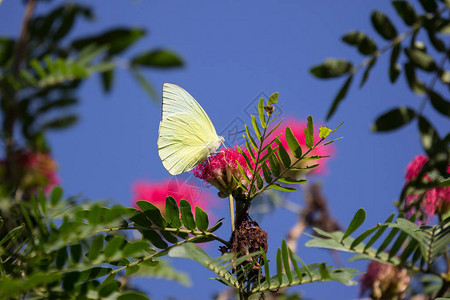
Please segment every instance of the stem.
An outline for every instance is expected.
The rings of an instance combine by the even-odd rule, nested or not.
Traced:
[[[235,213],[234,204],[234,200],[232,196],[233,195],[229,195],[229,208],[230,212],[231,228],[232,234],[235,230]]]
[[[157,257],[162,256],[168,253],[170,249],[188,242],[194,241],[196,237],[193,237],[175,244],[162,251],[154,253],[142,258],[138,259],[137,260],[122,267],[111,272],[109,273],[111,274],[115,274],[130,267],[137,265],[142,262],[154,258],[152,257]]]
[[[112,227],[110,228],[103,229],[95,231],[98,233],[124,230],[148,230],[165,231],[178,233],[179,232],[191,234],[195,236],[194,238],[198,237],[199,236],[204,236],[212,238],[222,243],[227,246],[231,247],[230,243],[226,241],[212,233],[208,232],[204,232],[191,230],[172,228],[149,227]]]
[[[17,178],[17,172],[12,157],[14,149],[14,126],[19,113],[18,103],[16,97],[17,92],[14,87],[10,86],[7,82],[3,82],[2,85],[1,100],[4,111],[4,118],[2,128],[5,140],[5,153],[6,157],[5,172],[5,176],[13,185],[16,185]],[[18,79],[20,75],[20,66],[26,53],[26,49],[29,36],[29,25],[35,6],[36,0],[29,0],[26,6],[25,12],[23,17],[19,36],[15,44],[15,49],[12,61],[11,71],[13,79]]]
[[[404,33],[398,36],[389,44],[385,46],[379,50],[375,51],[373,55],[369,58],[365,60],[353,69],[350,73],[354,74],[365,67],[366,66],[373,60],[380,56],[393,47],[400,43],[406,38],[410,35],[415,32],[420,28],[420,24],[415,24],[411,29]]]

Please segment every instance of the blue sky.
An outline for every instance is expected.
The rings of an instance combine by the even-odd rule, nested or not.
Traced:
[[[385,45],[370,26],[370,12],[376,8],[391,16],[399,32],[406,31],[389,1],[336,1],[331,0],[311,1],[210,1],[130,1],[111,1],[78,1],[93,6],[98,18],[94,23],[78,22],[72,35],[77,36],[99,32],[113,26],[133,26],[145,28],[150,33],[125,55],[131,55],[148,48],[164,47],[174,50],[182,56],[187,65],[182,69],[167,71],[149,71],[144,74],[160,92],[163,82],[176,83],[190,92],[208,113],[219,133],[237,118],[250,122],[245,109],[262,93],[268,95],[278,91],[284,115],[304,119],[311,114],[315,121],[323,121],[333,98],[345,79],[322,81],[309,75],[309,68],[329,57],[347,58],[358,64],[363,59],[354,49],[340,42],[341,36],[351,30],[359,29],[365,31],[381,45]],[[60,175],[66,195],[80,194],[91,199],[110,199],[116,203],[130,206],[131,186],[137,180],[162,180],[170,177],[158,158],[156,142],[161,111],[159,101],[150,100],[124,69],[116,75],[113,93],[105,96],[101,90],[98,78],[94,76],[81,89],[80,123],[69,130],[49,135],[53,153],[59,164]],[[418,108],[422,99],[409,92],[404,78],[400,78],[397,85],[391,86],[387,75],[388,57],[383,57],[377,64],[364,88],[359,90],[356,83],[328,125],[333,128],[344,120],[344,124],[335,134],[344,138],[336,143],[336,155],[328,163],[329,174],[312,179],[321,182],[332,212],[345,227],[358,208],[363,207],[368,211],[367,228],[383,220],[395,210],[391,202],[397,199],[403,184],[406,164],[422,151],[415,123],[389,134],[375,134],[370,131],[370,125],[377,115],[402,104]],[[188,288],[162,280],[140,280],[135,283],[155,299],[163,299],[168,296],[184,299],[207,299],[224,288],[221,284],[209,279],[213,274],[194,262],[175,260],[175,266],[190,273],[194,285]],[[293,213],[281,209],[263,219],[261,225],[269,234],[270,244],[269,257],[274,258],[275,250],[297,218]],[[358,297],[358,287],[348,287],[335,283],[304,285],[300,289],[308,299],[351,299]],[[23,10],[22,1],[4,0],[0,7],[1,35],[17,35]],[[308,263],[327,261],[332,263],[329,253],[323,250],[307,248],[302,245],[310,238],[301,236],[298,254]],[[428,105],[424,111],[437,128],[448,128],[448,121],[433,112]],[[215,216],[228,218],[225,201],[214,210]],[[290,200],[302,205],[302,193],[290,194]],[[212,256],[220,255],[214,244],[207,249]],[[366,262],[346,264],[364,270]],[[220,233],[226,238],[229,234],[229,226],[224,226]],[[46,11],[49,6],[43,3],[38,5],[38,11]],[[65,1],[53,1],[58,5]]]

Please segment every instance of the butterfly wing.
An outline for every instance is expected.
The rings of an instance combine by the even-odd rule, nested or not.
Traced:
[[[203,109],[190,94],[180,87],[173,84],[165,83],[163,87],[163,98],[162,119],[160,123],[158,143],[158,152],[164,167],[168,170],[170,174],[175,175],[188,171],[192,169],[204,160],[220,146],[221,138],[217,136],[214,126]]]

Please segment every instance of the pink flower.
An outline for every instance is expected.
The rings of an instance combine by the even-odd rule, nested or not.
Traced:
[[[426,191],[424,196],[421,201],[420,205],[423,212],[429,217],[436,213],[444,214],[450,207],[450,187],[435,187]],[[408,164],[405,176],[407,183],[414,179],[416,179],[420,172],[423,167],[428,160],[426,156],[421,154],[415,157],[413,161]],[[409,207],[412,202],[419,200],[422,195],[421,193],[417,194],[411,194],[407,195],[405,203],[405,207]],[[424,174],[422,179],[425,181],[431,181],[429,174]],[[413,209],[412,207],[410,213],[413,213]],[[447,170],[448,173],[450,171],[450,167]]]
[[[420,171],[427,161],[428,161],[428,157],[422,154],[421,154],[417,156],[408,164],[406,172],[405,177],[407,181],[408,182],[415,178],[419,175]],[[429,177],[425,174],[425,176]]]
[[[200,189],[199,187],[175,180],[166,180],[162,182],[147,182],[141,181],[134,184],[132,188],[133,192],[133,202],[137,208],[136,201],[143,200],[150,202],[159,208],[164,215],[165,205],[167,196],[171,196],[179,203],[182,198],[186,200],[191,204],[193,211],[196,205],[206,211],[212,198],[210,194],[203,189]]]
[[[52,158],[49,153],[34,153],[26,149],[22,149],[15,152],[12,157],[14,165],[20,176],[20,187],[27,192],[35,192],[38,188],[43,188],[46,193],[50,192],[52,188],[60,182],[56,172],[57,170],[57,163]],[[2,165],[4,165],[6,161],[1,161]]]
[[[251,173],[247,166],[244,156],[235,148],[227,148],[211,156],[196,167],[193,171],[194,176],[201,179],[214,186],[219,190],[219,197],[226,197],[232,193],[239,186],[233,178],[233,174],[243,185],[247,184],[241,172],[239,171],[237,162],[242,167],[248,177],[251,179]],[[244,149],[245,154],[249,152]]]
[[[302,152],[305,153],[308,149],[305,142],[305,138],[304,131],[307,126],[307,122],[297,120],[291,117],[287,117],[283,122],[272,134],[269,138],[274,138],[279,135],[280,143],[285,147],[288,152],[290,156],[292,161],[296,160],[292,153],[290,153],[288,145],[286,140],[285,133],[286,127],[290,127],[294,135],[297,139],[302,149]],[[320,165],[308,171],[312,174],[323,174],[326,170],[326,158],[318,160],[304,161],[300,161],[296,167],[304,167],[318,164]],[[312,150],[307,156],[331,156],[335,152],[333,145],[319,145],[316,149]],[[318,130],[315,130],[315,142],[319,141],[320,139],[318,132]]]
[[[366,291],[370,291],[371,298],[376,299],[403,299],[403,293],[409,285],[410,277],[406,269],[401,269],[389,264],[381,263],[373,260],[368,266],[367,272],[360,279],[361,287],[360,294],[363,295]]]

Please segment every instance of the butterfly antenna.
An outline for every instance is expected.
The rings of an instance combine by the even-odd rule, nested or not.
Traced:
[[[228,135],[225,136],[229,136],[241,133],[244,133],[246,131],[244,130],[240,131],[238,131],[233,133],[229,133]]]

